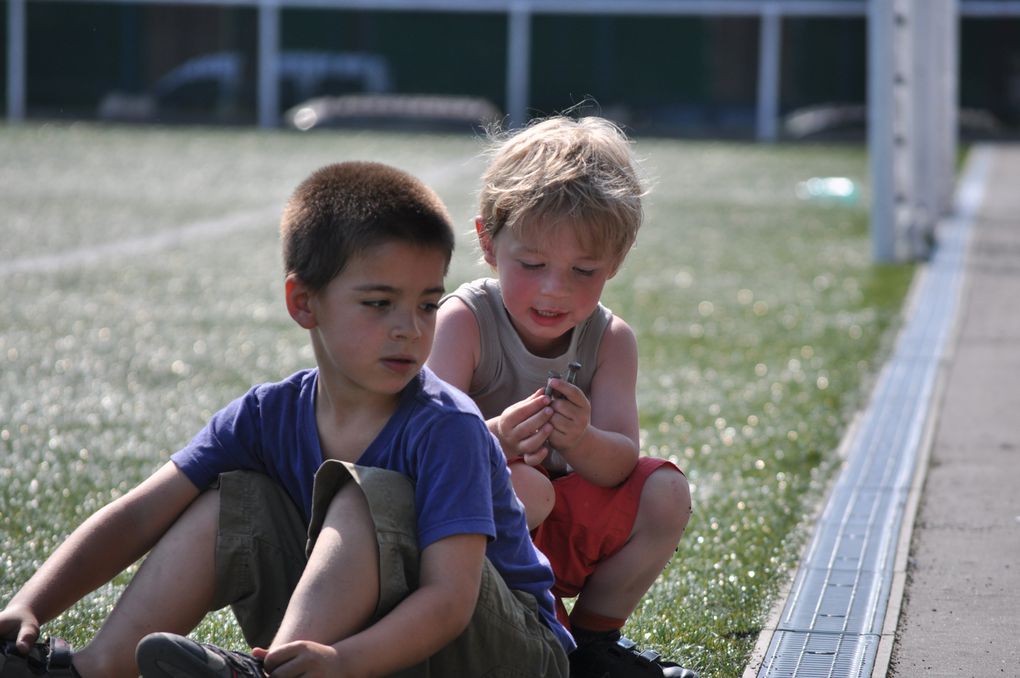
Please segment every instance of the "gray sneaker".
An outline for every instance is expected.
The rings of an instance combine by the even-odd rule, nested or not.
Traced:
[[[262,668],[262,662],[246,653],[226,650],[211,644],[197,642],[183,636],[169,633],[155,633],[145,636],[136,647],[136,660],[142,678],[264,678],[265,674]]]

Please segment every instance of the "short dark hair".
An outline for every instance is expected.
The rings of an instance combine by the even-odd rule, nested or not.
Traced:
[[[321,290],[344,269],[350,258],[376,246],[395,241],[443,251],[448,266],[453,254],[455,238],[449,213],[438,195],[418,179],[403,171],[377,162],[352,161],[328,165],[317,170],[298,186],[285,207],[281,221],[281,235],[285,275],[294,274],[313,291]]]

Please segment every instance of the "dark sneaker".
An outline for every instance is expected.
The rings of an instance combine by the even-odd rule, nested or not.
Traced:
[[[50,638],[45,642],[34,644],[26,655],[17,651],[15,641],[0,641],[0,678],[42,678],[46,677],[77,678],[77,674],[72,667],[72,652],[67,642],[59,638]]]
[[[136,660],[142,678],[264,678],[262,662],[246,653],[222,649],[212,644],[200,643],[179,635],[167,633],[155,633],[145,636],[136,647]]]
[[[672,662],[662,659],[658,652],[651,650],[639,651],[634,641],[620,636],[618,631],[583,644],[569,655],[571,678],[699,678],[697,673]]]

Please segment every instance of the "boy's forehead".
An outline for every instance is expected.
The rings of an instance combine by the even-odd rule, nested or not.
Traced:
[[[352,255],[338,277],[366,277],[379,280],[400,279],[405,281],[420,280],[425,287],[434,286],[438,282],[441,286],[448,264],[446,254],[441,248],[404,242],[394,241],[373,246]]]
[[[570,219],[547,220],[540,219],[523,223],[513,232],[518,244],[528,250],[541,251],[562,246],[565,242],[575,246],[590,258],[601,258],[608,255],[589,225]]]

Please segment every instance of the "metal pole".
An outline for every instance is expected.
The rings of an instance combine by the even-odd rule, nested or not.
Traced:
[[[873,258],[881,263],[895,260],[895,192],[893,186],[893,144],[894,140],[893,123],[893,89],[894,71],[892,47],[894,18],[893,0],[871,0],[868,10],[868,142],[872,197],[871,208],[871,230]]]
[[[506,106],[509,127],[518,127],[527,123],[528,97],[530,74],[531,28],[531,12],[526,3],[515,3],[508,11]]]
[[[7,0],[7,39],[8,43],[7,56],[7,117],[9,122],[13,122],[23,120],[25,115],[26,69],[26,0]]]
[[[893,244],[894,259],[898,261],[906,260],[912,255],[910,238],[915,229],[917,216],[915,212],[917,184],[915,157],[919,131],[914,127],[917,85],[915,81],[916,71],[914,66],[916,26],[913,0],[893,0],[892,48],[892,113],[893,133],[892,144],[893,154],[892,161],[894,201]]]
[[[951,209],[952,181],[955,173],[956,121],[956,69],[955,24],[959,18],[956,0],[912,0],[910,4],[910,19],[913,27],[910,71],[913,77],[910,93],[912,142],[909,147],[912,163],[912,189],[909,195],[912,219],[909,225],[908,248],[912,258],[925,258],[930,256],[936,235],[936,223]]]
[[[259,126],[266,128],[278,127],[279,121],[279,6],[274,0],[263,0],[258,6],[258,54],[257,117]]]
[[[956,159],[958,142],[959,96],[958,92],[959,74],[959,37],[960,5],[959,0],[946,0],[948,6],[943,14],[940,34],[938,38],[946,47],[940,51],[941,72],[941,90],[939,94],[944,103],[944,116],[941,122],[941,133],[947,142],[942,147],[943,155],[939,166],[941,173],[939,180],[939,202],[938,206],[940,214],[947,215],[952,212],[956,170]]]
[[[915,259],[928,258],[933,245],[936,219],[937,165],[941,155],[938,148],[943,142],[939,137],[937,123],[939,116],[938,106],[942,103],[936,93],[937,57],[943,46],[934,43],[934,25],[944,4],[941,0],[911,0],[912,42],[910,56],[912,62],[907,76],[912,79],[910,94],[912,119],[910,152],[912,167],[913,189],[910,197],[913,217],[909,225],[908,247],[910,256]]]
[[[770,3],[763,7],[760,20],[759,55],[756,133],[758,141],[775,141],[778,136],[778,122],[780,110],[779,99],[781,60],[781,31],[782,17],[777,7]]]

